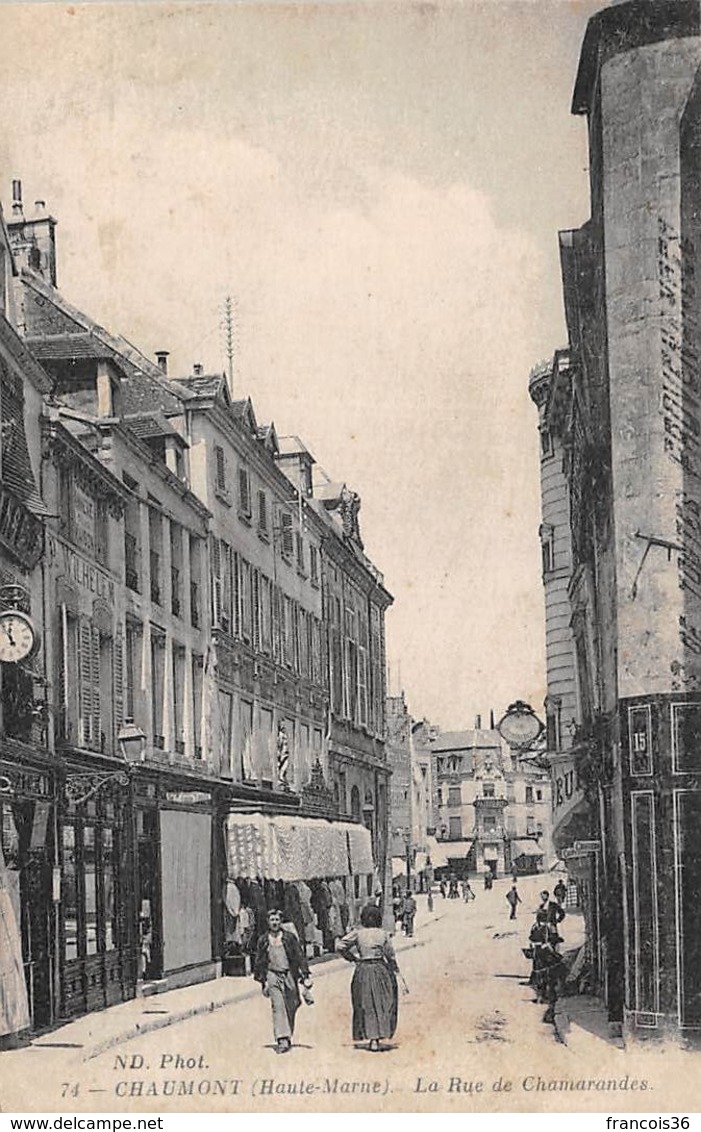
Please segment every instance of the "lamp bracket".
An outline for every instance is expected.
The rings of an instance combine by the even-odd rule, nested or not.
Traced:
[[[67,775],[65,781],[65,794],[68,802],[77,805],[83,804],[106,786],[113,784],[124,786],[129,785],[129,775],[124,771],[120,770],[104,774],[94,773],[72,773]]]

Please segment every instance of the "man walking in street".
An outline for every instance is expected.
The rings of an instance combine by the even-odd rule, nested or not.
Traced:
[[[511,920],[516,919],[518,903],[521,903],[521,899],[518,893],[516,884],[514,883],[506,895],[506,899],[510,906],[511,910],[509,918]]]

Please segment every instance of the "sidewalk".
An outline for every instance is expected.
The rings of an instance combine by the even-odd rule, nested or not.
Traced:
[[[604,1054],[613,1049],[622,1050],[626,1047],[620,1034],[613,1032],[603,1003],[596,997],[589,995],[569,995],[559,999],[555,1008],[555,1027],[559,1040],[569,1048],[584,1055]],[[578,948],[585,940],[584,916],[577,912],[569,912],[565,921],[566,943],[563,949],[567,951]]]
[[[83,1016],[36,1037],[31,1044],[37,1048],[74,1048],[83,1050],[83,1060],[88,1060],[113,1047],[152,1031],[172,1025],[191,1017],[212,1012],[228,1005],[258,996],[260,992],[258,985],[249,977],[224,977],[148,997],[133,999],[115,1006]],[[416,919],[416,930],[419,934],[409,939],[398,933],[394,938],[396,953],[424,945],[426,939],[421,937],[426,928],[443,917],[439,907],[432,913],[427,912],[424,898],[420,899]],[[315,980],[340,969],[347,963],[344,959],[324,956],[310,962]]]

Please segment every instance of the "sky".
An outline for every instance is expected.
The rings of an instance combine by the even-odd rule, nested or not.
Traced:
[[[537,413],[527,394],[528,371],[565,342],[556,232],[588,219],[586,121],[569,113],[581,40],[597,0],[490,0],[479,2],[166,3],[145,3],[0,4],[0,198],[9,214],[12,178],[22,179],[25,207],[42,198],[58,221],[58,286],[66,298],[149,354],[167,348],[172,375],[224,368],[223,303],[231,295],[235,314],[234,395],[251,397],[259,423],[274,421],[279,435],[298,434],[328,474],[360,493],[364,545],[395,599],[386,621],[391,691],[404,690],[412,714],[455,730],[523,698],[541,713],[545,689],[544,618],[538,533],[540,514]]]

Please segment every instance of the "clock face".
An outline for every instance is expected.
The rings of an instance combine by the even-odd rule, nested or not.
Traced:
[[[15,663],[24,659],[32,652],[35,642],[34,630],[30,621],[24,614],[14,611],[0,613],[0,662],[9,663]]]

